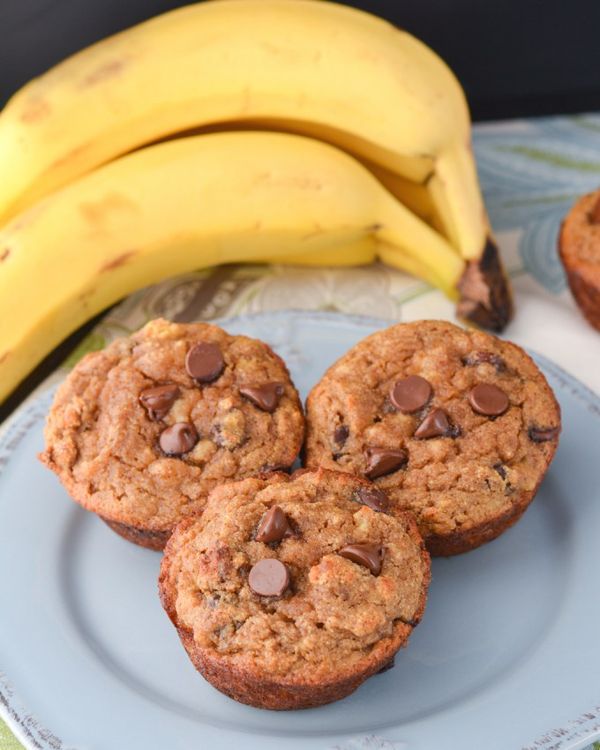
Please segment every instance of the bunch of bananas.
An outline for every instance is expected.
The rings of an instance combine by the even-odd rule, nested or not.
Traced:
[[[2,399],[59,341],[97,312],[137,288],[174,274],[221,262],[270,261],[324,265],[369,263],[376,258],[430,281],[457,300],[460,316],[500,331],[512,313],[508,284],[490,235],[470,146],[470,121],[462,89],[446,65],[420,41],[377,18],[345,6],[314,0],[218,0],[185,7],[158,17],[86,49],[22,88],[0,114],[0,395]]]

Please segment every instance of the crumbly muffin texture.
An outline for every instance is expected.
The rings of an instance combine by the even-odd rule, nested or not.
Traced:
[[[389,660],[422,616],[429,577],[429,559],[411,516],[394,517],[362,505],[357,491],[369,483],[349,475],[320,471],[248,479],[215,488],[201,518],[182,521],[168,544],[161,571],[160,588],[164,606],[180,630],[188,631],[195,647],[232,666],[277,681],[303,683],[323,683],[366,668],[376,651]],[[284,564],[289,574],[289,585],[280,596],[260,596],[249,585],[249,573],[259,561],[273,558]],[[284,513],[290,530],[280,541],[265,543],[254,539],[267,511],[276,506]],[[339,554],[349,544],[383,546],[381,573],[375,576],[367,566]]]
[[[532,497],[557,447],[561,413],[549,385],[531,358],[517,346],[482,332],[464,330],[445,322],[423,321],[395,326],[366,338],[335,363],[309,395],[307,406],[308,434],[306,448],[306,464],[371,476],[379,488],[386,492],[394,509],[412,512],[432,553],[448,554],[470,548],[494,536],[506,519],[515,520]],[[455,540],[446,546],[443,540]]]
[[[563,229],[564,237],[564,242],[568,249],[567,252],[579,261],[600,266],[600,190],[581,196],[572,209],[567,218]]]
[[[600,189],[594,192],[580,197],[565,218],[559,234],[559,254],[567,275],[570,288],[575,300],[590,324],[600,331]]]
[[[158,532],[170,530],[183,516],[201,511],[212,488],[222,482],[277,468],[291,467],[303,442],[304,420],[301,405],[284,363],[265,343],[242,336],[231,336],[217,326],[202,323],[177,325],[158,318],[130,337],[116,340],[103,351],[90,354],[79,363],[59,389],[48,418],[45,432],[46,448],[40,459],[58,474],[73,498],[110,522]]]

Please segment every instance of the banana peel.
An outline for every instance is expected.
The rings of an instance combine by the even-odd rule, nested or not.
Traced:
[[[420,275],[452,295],[466,266],[445,239],[391,196],[366,168],[343,151],[310,138],[279,133],[229,132],[174,140],[134,152],[96,170],[47,197],[0,230],[0,320],[9,321],[0,334],[0,398],[4,398],[47,352],[93,315],[137,289],[176,274],[223,263],[268,261],[331,264],[372,262],[380,243],[386,243],[387,257],[397,267]]]

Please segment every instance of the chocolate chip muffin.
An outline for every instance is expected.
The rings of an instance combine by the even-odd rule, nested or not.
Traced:
[[[159,589],[162,602],[195,666],[213,686],[238,701],[262,708],[279,709],[309,708],[343,698],[356,689],[366,678],[387,667],[422,616],[430,577],[429,557],[410,514],[387,515],[385,495],[359,476],[320,470],[298,472],[292,476],[278,473],[222,485],[212,491],[203,516],[182,520],[169,540],[161,566]]]
[[[600,190],[580,197],[563,222],[559,235],[559,255],[565,269],[571,291],[579,307],[591,325],[600,331]]]
[[[85,508],[96,513],[117,532],[132,542],[162,550],[175,524],[185,516],[202,511],[210,490],[220,483],[274,469],[289,469],[298,454],[304,436],[304,419],[299,398],[283,361],[263,342],[242,336],[231,336],[217,326],[206,324],[174,324],[158,318],[130,337],[116,340],[103,351],[89,354],[75,367],[57,393],[44,430],[46,447],[40,459],[57,474],[73,498]]]
[[[431,554],[450,555],[470,550],[498,536],[521,516],[533,498],[557,448],[560,426],[560,410],[550,387],[532,359],[520,347],[479,331],[466,331],[446,322],[425,321],[396,325],[367,337],[336,362],[311,392],[307,401],[306,465],[312,468],[319,466],[365,475],[388,495],[393,512],[412,511]]]

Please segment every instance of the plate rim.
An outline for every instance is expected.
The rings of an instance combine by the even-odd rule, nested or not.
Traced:
[[[23,746],[28,750],[77,750],[74,746],[66,743],[36,719],[35,715],[29,712],[20,699],[8,676],[0,669],[0,717]],[[12,413],[0,427],[0,478],[13,454],[29,431],[45,417],[55,390],[66,375],[65,371],[64,376],[44,389],[44,382]],[[521,750],[580,750],[600,738],[600,702],[589,710],[570,720],[560,727],[552,727]],[[287,309],[252,313],[201,321],[223,327],[252,320],[301,317],[307,321],[333,323],[342,321],[366,328],[386,328],[405,321],[395,321],[372,316],[324,311]],[[600,396],[582,382],[551,360],[528,347],[522,347],[541,367],[543,371],[551,373],[554,378],[587,408],[591,415],[600,419]],[[360,739],[369,743],[366,747],[371,747],[371,741],[381,739],[371,734]],[[346,750],[359,750],[359,745],[351,743]],[[340,750],[345,750],[343,745],[335,745]],[[396,744],[387,742],[392,748]]]

